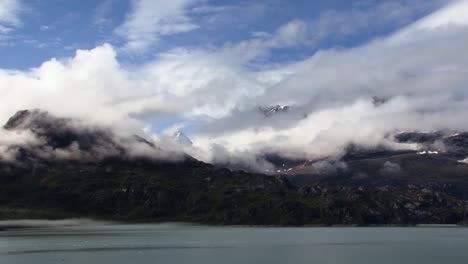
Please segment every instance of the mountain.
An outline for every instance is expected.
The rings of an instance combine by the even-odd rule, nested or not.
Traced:
[[[115,155],[124,155],[125,148],[117,143],[113,134],[108,130],[100,128],[85,126],[71,119],[59,118],[52,115],[47,112],[35,109],[37,110],[25,110],[19,111],[7,121],[3,128],[8,131],[13,132],[19,132],[26,131],[31,133],[39,142],[34,145],[27,145],[11,146],[18,150],[18,155],[24,156],[16,158],[39,158],[42,154],[55,152],[55,150],[70,150],[75,149],[81,153],[85,153],[95,157],[100,156],[105,153],[112,153]]]
[[[182,131],[178,131],[174,133],[173,138],[175,142],[183,146],[189,146],[193,145],[193,143]]]
[[[275,106],[263,107],[259,107],[259,109],[266,117],[271,116],[279,113],[286,112],[290,110],[290,106],[280,105],[273,105]]]
[[[389,187],[387,186],[411,189],[428,190],[440,192],[463,199],[468,199],[468,163],[464,162],[468,155],[468,133],[464,132],[457,133],[438,131],[429,133],[415,132],[406,132],[395,135],[395,141],[402,143],[410,143],[419,145],[419,150],[410,149],[394,150],[383,148],[364,148],[357,146],[353,146],[347,149],[345,154],[339,161],[333,160],[316,161],[303,164],[294,168],[288,172],[288,178],[297,185],[317,184],[327,184],[331,183],[346,186]],[[329,170],[325,173],[317,173],[316,167],[323,166],[328,165]]]
[[[4,130],[11,133],[27,133],[33,139],[33,143],[12,145],[8,146],[9,151],[16,154],[16,159],[20,161],[57,158],[58,159],[99,160],[107,157],[111,157],[115,156],[124,157],[144,155],[149,152],[157,156],[171,156],[175,158],[186,156],[186,153],[173,153],[169,150],[165,150],[139,135],[128,135],[124,136],[115,133],[109,128],[93,125],[74,119],[57,117],[47,112],[36,109],[18,111],[15,115],[11,117],[3,127]]]
[[[85,217],[129,221],[182,221],[215,224],[298,225],[356,224],[361,225],[384,224],[409,225],[422,223],[431,224],[468,224],[466,213],[468,205],[465,199],[429,189],[408,188],[404,186],[364,186],[340,184],[333,182],[324,182],[298,186],[286,176],[272,176],[220,168],[197,160],[187,155],[177,159],[168,159],[155,156],[150,152],[145,155],[130,155],[132,146],[145,147],[159,151],[166,151],[142,137],[129,136],[122,139],[109,130],[97,127],[90,127],[71,119],[58,118],[46,112],[35,110],[20,111],[7,122],[5,129],[10,132],[28,132],[40,138],[39,143],[32,145],[14,145],[18,150],[16,160],[0,160],[0,219]],[[72,146],[83,154],[73,158],[56,155],[43,155],[42,151],[57,153],[69,150]],[[421,157],[433,157],[429,155],[417,155]],[[109,148],[116,151],[107,152]]]

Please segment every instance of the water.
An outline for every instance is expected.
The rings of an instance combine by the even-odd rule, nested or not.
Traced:
[[[79,264],[161,263],[201,263],[205,264],[216,263],[308,263],[363,263],[413,263],[468,263],[468,229],[460,228],[276,228],[204,227],[172,224],[154,225],[120,225],[88,224],[82,226],[62,227],[39,230],[5,231],[0,233],[0,263],[16,264],[31,263],[74,263]]]

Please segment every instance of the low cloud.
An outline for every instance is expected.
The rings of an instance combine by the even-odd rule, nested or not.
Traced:
[[[4,160],[10,162],[15,160],[18,153],[18,148],[15,146],[34,146],[40,144],[40,140],[33,135],[30,131],[16,131],[16,132],[4,130],[5,129],[0,128],[0,161]]]
[[[321,161],[318,161],[313,163],[310,167],[310,173],[317,175],[336,175],[337,173],[341,173],[347,170],[348,168],[347,164],[345,162],[333,160],[325,160]]]
[[[379,174],[383,176],[392,176],[401,174],[402,169],[401,168],[399,164],[388,161],[387,161],[381,166],[383,167],[379,170]]]
[[[2,137],[0,141],[0,161],[12,162],[17,161],[24,161],[33,159],[94,161],[112,157],[143,158],[151,158],[159,160],[178,160],[183,159],[185,155],[180,147],[165,138],[153,138],[148,134],[141,135],[125,133],[100,124],[94,124],[86,120],[64,118],[56,116],[42,110],[25,110],[19,112],[9,119],[7,123],[1,131]]]
[[[78,50],[73,57],[46,61],[38,67],[25,71],[0,70],[0,122],[4,122],[19,109],[41,108],[57,115],[77,118],[95,124],[110,126],[123,133],[148,135],[152,138],[161,140],[165,137],[150,130],[162,118],[178,119],[192,131],[189,135],[193,143],[189,154],[209,162],[223,160],[229,163],[241,162],[257,168],[270,167],[256,157],[265,153],[279,153],[287,157],[309,159],[340,155],[350,143],[370,147],[383,145],[390,148],[409,147],[393,141],[390,135],[399,131],[429,130],[468,130],[468,124],[463,122],[468,108],[467,86],[468,82],[468,54],[464,51],[468,42],[468,24],[454,16],[452,12],[443,10],[386,37],[378,39],[354,48],[323,50],[302,61],[284,64],[265,64],[262,68],[252,67],[251,61],[276,47],[301,43],[306,25],[297,19],[268,34],[258,34],[252,39],[209,49],[176,49],[160,54],[152,61],[140,66],[129,67],[118,60],[115,46],[105,44],[90,50]],[[183,25],[157,32],[132,31],[139,28],[138,15],[129,15],[129,22],[117,31],[128,33],[128,48],[144,48],[156,40],[158,34],[174,33],[193,24],[183,16],[182,10],[190,1],[175,1],[173,11],[177,13],[175,21],[156,18],[153,23],[168,22]],[[289,105],[291,110],[287,113],[267,117],[258,112],[258,108],[277,104]],[[143,8],[144,1],[136,2],[135,11],[153,12],[151,8]],[[468,10],[467,0],[454,3],[458,9]],[[132,43],[148,33],[153,34],[151,39],[142,38],[145,43]],[[147,116],[152,116],[151,123],[145,121]]]

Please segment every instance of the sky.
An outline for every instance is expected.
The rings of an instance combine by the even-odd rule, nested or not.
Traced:
[[[133,132],[139,131],[156,140],[179,129],[189,136],[194,144],[186,151],[205,161],[225,159],[262,167],[257,158],[260,154],[278,152],[290,157],[311,158],[339,154],[350,143],[372,146],[383,145],[399,148],[388,135],[399,131],[418,130],[466,130],[468,125],[463,122],[468,106],[468,53],[465,46],[468,41],[468,0],[371,0],[294,1],[278,0],[263,1],[191,0],[134,0],[76,1],[0,0],[0,122],[4,122],[19,109],[40,108],[60,116],[75,117]],[[276,105],[290,105],[290,111],[267,117],[258,108]]]
[[[0,67],[8,69],[18,69],[22,70],[38,66],[46,60],[73,56],[77,49],[91,49],[105,43],[111,44],[118,52],[119,61],[126,64],[138,64],[152,59],[162,53],[178,48],[201,49],[216,49],[225,45],[232,45],[257,38],[267,37],[283,26],[289,25],[290,34],[305,34],[299,38],[293,37],[273,47],[268,57],[256,58],[261,65],[265,63],[294,61],[307,58],[320,49],[341,48],[356,46],[376,37],[384,36],[416,20],[442,6],[443,1],[423,1],[419,0],[399,1],[378,1],[372,0],[346,1],[342,0],[322,1],[312,1],[300,0],[292,2],[283,0],[259,1],[239,1],[177,0],[173,1],[155,0],[114,0],[96,1],[92,0],[72,1],[52,0],[48,1],[32,0],[0,0],[0,54],[1,58]],[[293,30],[304,31],[300,33]]]

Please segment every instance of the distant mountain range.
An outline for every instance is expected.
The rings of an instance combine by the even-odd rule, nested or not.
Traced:
[[[298,185],[315,183],[328,184],[337,184],[347,186],[387,187],[386,186],[416,189],[422,190],[427,189],[443,192],[464,199],[468,199],[468,164],[465,159],[468,155],[468,133],[463,132],[455,133],[433,132],[429,133],[413,132],[398,133],[394,138],[400,143],[413,143],[419,146],[419,150],[409,149],[392,150],[385,148],[365,148],[357,146],[350,146],[339,160],[333,158],[310,161],[296,161],[278,172],[287,176],[290,181]],[[275,164],[291,161],[277,158]]]
[[[278,170],[269,175],[226,169],[199,161],[184,153],[166,153],[171,151],[139,135],[121,136],[108,129],[88,125],[72,119],[58,118],[41,110],[23,110],[9,119],[3,128],[9,133],[26,133],[36,140],[5,146],[8,153],[13,154],[13,159],[0,159],[0,219],[88,217],[119,220],[144,221],[184,221],[217,224],[306,225],[356,224],[361,225],[467,224],[468,164],[464,161],[468,148],[468,133],[449,134],[440,132],[429,133],[409,132],[396,135],[396,141],[421,144],[421,151],[409,150],[367,149],[357,146],[350,147],[341,159],[305,160],[289,160],[276,153],[267,155],[266,159],[278,166]],[[180,132],[173,137],[184,144],[191,144],[191,140]]]

